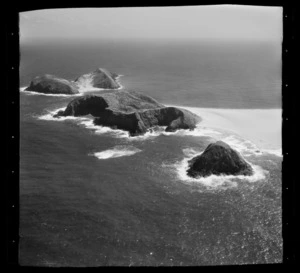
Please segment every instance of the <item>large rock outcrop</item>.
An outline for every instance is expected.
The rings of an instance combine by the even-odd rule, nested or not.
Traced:
[[[130,113],[136,111],[148,109],[157,109],[165,106],[154,99],[150,97],[134,91],[123,91],[119,90],[112,92],[102,93],[98,95],[87,95],[80,97],[76,98],[69,103],[64,111],[62,115],[67,116],[81,116],[90,114],[96,117],[100,117],[104,110],[109,110],[127,113]]]
[[[31,82],[29,86],[24,90],[28,91],[31,91],[48,94],[75,94],[79,93],[77,85],[73,82],[69,81],[65,79],[59,78],[53,75],[47,74],[46,75],[40,76],[35,77]]]
[[[192,177],[205,177],[213,174],[216,175],[252,175],[253,173],[252,167],[247,163],[237,151],[233,149],[227,144],[221,141],[218,141],[209,145],[201,155],[195,157],[189,161],[189,169],[187,170],[187,174]]]
[[[107,126],[112,128],[125,130],[129,132],[131,136],[139,135],[143,134],[153,127],[160,126],[166,126],[166,131],[175,131],[179,129],[194,129],[201,118],[187,110],[173,107],[166,107],[150,97],[133,91],[114,91],[116,92],[105,93],[97,96],[93,95],[84,96],[73,100],[70,102],[64,111],[60,111],[54,116],[78,116],[91,115],[95,117],[94,122],[97,125]]]
[[[125,130],[129,132],[131,136],[140,135],[146,133],[150,128],[158,126],[167,126],[166,131],[173,132],[180,129],[187,129],[191,130],[195,128],[197,123],[199,121],[199,117],[190,112],[186,110],[173,107],[164,107],[164,108],[144,110],[142,111],[136,111],[131,113],[127,113],[108,110],[104,112],[101,116],[95,118],[94,123],[97,125],[107,126],[112,128]]]
[[[112,73],[107,70],[103,68],[99,68],[94,71],[90,73],[82,75],[75,80],[75,81],[79,86],[86,87],[93,87],[107,89],[116,89],[120,88],[120,86],[116,80],[118,76],[116,73]]]

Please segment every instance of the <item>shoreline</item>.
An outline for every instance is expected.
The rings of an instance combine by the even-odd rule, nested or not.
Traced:
[[[226,131],[227,132],[232,132],[236,133],[242,137],[255,143],[260,149],[273,150],[277,154],[281,151],[282,147],[281,131],[282,119],[282,109],[235,109],[213,108],[183,107],[179,105],[174,107],[180,107],[188,110],[198,115],[202,118],[201,125]]]

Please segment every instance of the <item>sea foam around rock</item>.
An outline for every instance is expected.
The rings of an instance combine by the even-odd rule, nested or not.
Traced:
[[[114,90],[120,90],[124,88],[120,82],[120,78],[124,75],[119,75],[116,77],[116,81],[120,87],[115,89],[100,88],[94,87],[92,85],[92,79],[93,78],[86,76],[84,80],[82,80],[78,83],[76,83],[79,89],[80,94],[81,93],[84,93],[94,91]]]
[[[197,155],[200,155],[203,151],[199,152],[199,150],[192,148],[187,148],[183,150],[185,156],[183,160],[177,162],[168,166],[175,170],[177,178],[184,182],[189,183],[200,183],[200,184],[210,188],[221,188],[236,187],[239,181],[250,182],[250,183],[259,181],[264,180],[267,176],[269,172],[257,165],[255,165],[247,161],[252,167],[254,172],[252,176],[236,175],[212,175],[205,177],[193,178],[187,175],[188,165],[189,160],[190,160]],[[166,167],[168,164],[163,165]]]

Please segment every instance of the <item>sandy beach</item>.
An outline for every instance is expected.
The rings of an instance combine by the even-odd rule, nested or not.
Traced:
[[[213,128],[229,131],[236,133],[242,137],[251,141],[257,145],[261,149],[274,150],[274,152],[280,151],[282,146],[281,138],[282,118],[281,119],[282,109],[217,109],[207,108],[185,107],[184,108],[189,110],[202,117],[201,125]]]

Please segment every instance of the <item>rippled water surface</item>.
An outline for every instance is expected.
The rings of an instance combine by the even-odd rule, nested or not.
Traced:
[[[280,116],[280,68],[279,56],[274,48],[252,46],[238,47],[235,51],[230,47],[190,45],[189,50],[175,45],[170,46],[101,44],[87,47],[71,46],[60,47],[40,45],[23,47],[21,54],[21,87],[27,86],[32,77],[39,74],[48,73],[71,79],[100,67],[104,67],[123,76],[119,79],[124,89],[132,89],[149,95],[166,104],[182,106],[203,114],[203,120],[193,132],[165,133],[163,129],[138,137],[129,138],[127,132],[94,125],[89,117],[56,119],[51,116],[58,110],[65,107],[75,96],[48,96],[25,92],[20,92],[20,246],[19,261],[23,265],[60,266],[141,265],[203,265],[269,263],[282,262],[281,211],[281,182],[280,129],[277,124],[270,122],[270,131],[262,131],[261,138],[256,137],[265,126],[254,128],[258,134],[253,134],[237,121],[228,129],[218,125],[229,124],[234,116],[239,116],[250,121],[259,114],[255,109],[270,109],[270,114],[263,114],[262,123]],[[208,144],[217,140],[223,140],[239,151],[255,170],[254,175],[248,178],[231,176],[190,179],[185,173],[187,160],[205,149]],[[229,115],[223,108],[239,109]]]

